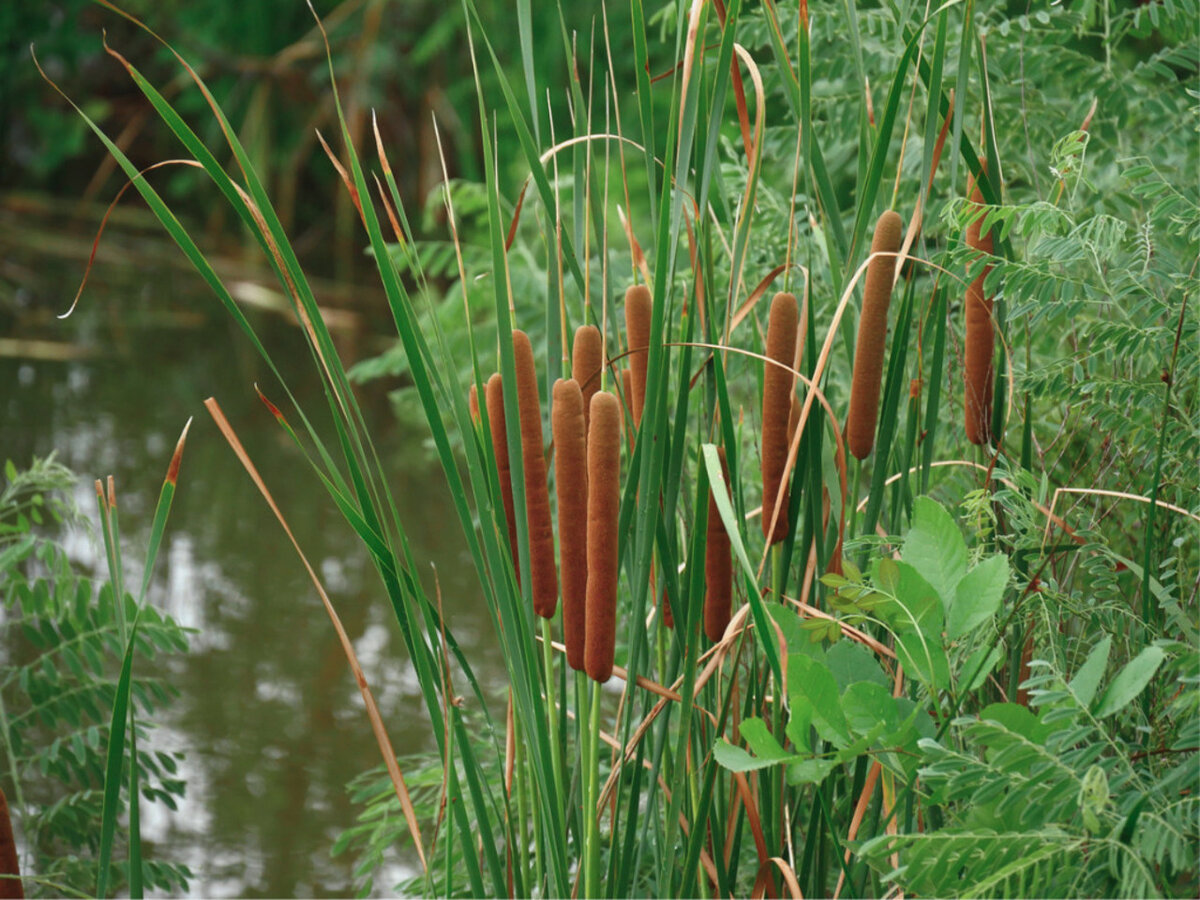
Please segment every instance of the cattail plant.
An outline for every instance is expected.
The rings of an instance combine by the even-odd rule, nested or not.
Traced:
[[[18,857],[7,800],[2,790],[0,790],[0,875],[19,876],[20,872]],[[0,878],[0,898],[24,898],[23,884],[19,877]]]
[[[518,394],[522,458],[524,470],[526,509],[529,543],[531,582],[534,611],[545,619],[552,618],[557,607],[558,587],[542,430],[541,409],[533,351],[528,335],[520,330],[514,330],[512,335]]]
[[[580,386],[575,379],[566,380],[558,379],[553,386],[551,419],[554,448],[563,606],[563,626],[568,666],[578,671],[584,671],[585,657],[587,567],[587,451],[583,399]]]
[[[895,272],[896,254],[900,247],[903,225],[901,218],[895,211],[887,210],[878,218],[871,248],[871,254],[885,254],[870,259],[866,275],[862,311],[859,323],[850,403],[846,428],[850,452],[859,460],[865,459],[872,452],[876,430],[880,390],[888,323],[888,314]]]
[[[630,368],[622,368],[621,373],[621,389],[626,411],[628,415],[623,418],[627,440],[631,448],[634,442],[633,417],[632,409],[633,399],[633,377]]]
[[[499,480],[510,548],[518,581],[520,577],[520,569],[517,559],[518,549],[514,503],[511,478],[511,468],[508,448],[503,396],[502,376],[498,373],[494,373],[485,385],[485,403]]]
[[[984,282],[991,269],[991,265],[986,265],[968,287],[965,305],[964,375],[965,405],[965,427],[968,440],[973,444],[984,445],[990,440],[990,431],[994,372],[993,368],[994,336],[992,317],[993,299],[985,295]],[[968,184],[972,219],[966,233],[966,244],[973,250],[990,256],[993,252],[993,238],[991,232],[981,233],[984,214],[982,193],[972,177]]]
[[[713,490],[710,486],[706,533],[704,626],[706,635],[713,643],[721,640],[730,621],[732,598],[732,568],[731,541],[720,516]],[[729,477],[724,447],[717,447],[723,476],[727,485]]]
[[[790,417],[794,378],[791,368],[794,360],[798,323],[798,307],[796,297],[790,293],[777,293],[773,298],[769,315],[766,355],[773,363],[766,363],[763,382],[762,449],[761,453],[763,486],[762,517],[763,532],[770,545],[782,541],[787,535],[788,490],[782,479],[788,451],[788,422]],[[774,509],[781,508],[774,530],[770,527]]]
[[[634,432],[639,427],[644,408],[647,385],[648,348],[650,339],[652,300],[650,292],[645,285],[634,285],[627,290],[625,298],[625,314],[632,386],[632,396],[626,399],[631,408]]]
[[[572,356],[572,377],[577,383],[582,393],[584,429],[585,439],[590,418],[590,400],[600,389],[603,364],[603,344],[601,332],[595,325],[582,325],[575,331]]]
[[[611,676],[614,663],[618,569],[619,470],[621,421],[620,403],[612,393],[599,392],[592,399],[587,446],[587,475],[588,479],[587,522],[586,639],[585,661],[587,675],[599,682],[606,682]]]

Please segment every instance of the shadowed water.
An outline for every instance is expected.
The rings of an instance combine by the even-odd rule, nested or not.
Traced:
[[[202,406],[205,397],[217,397],[328,590],[360,655],[399,756],[429,750],[435,743],[390,605],[365,554],[297,450],[254,395],[255,382],[298,424],[277,381],[195,275],[170,265],[101,262],[76,313],[61,323],[52,317],[70,304],[83,264],[13,247],[1,273],[0,335],[69,342],[89,355],[69,362],[0,357],[0,455],[22,465],[53,450],[81,476],[76,497],[89,518],[97,519],[92,479],[116,476],[126,567],[140,576],[152,510],[176,439],[189,416],[195,416],[149,601],[197,631],[189,656],[176,660],[168,676],[182,693],[154,733],[151,747],[186,751],[187,798],[177,813],[144,805],[144,835],[158,854],[189,864],[196,875],[191,887],[197,896],[317,896],[352,894],[352,857],[330,858],[330,845],[356,815],[343,789],[348,779],[381,761],[356,688],[319,598],[275,519]],[[428,432],[396,425],[381,389],[362,397],[420,572],[432,594],[435,565],[449,624],[483,680],[504,678],[472,566],[440,471],[424,443]],[[335,446],[310,357],[298,331],[277,316],[251,312],[251,320],[310,417]],[[412,860],[408,847],[399,849],[375,891],[387,894]],[[75,534],[68,544],[84,569],[97,562],[95,541]]]

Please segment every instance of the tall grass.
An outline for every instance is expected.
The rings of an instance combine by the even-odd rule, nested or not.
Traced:
[[[459,286],[490,295],[495,333],[472,335],[470,361],[455,361],[438,317],[422,314],[427,279],[384,147],[356,147],[338,104],[340,144],[333,156],[355,205],[479,582],[480,601],[504,650],[509,709],[499,710],[419,579],[404,525],[404,510],[269,195],[204,80],[181,59],[227,145],[213,150],[131,63],[113,54],[255,238],[291,300],[326,388],[333,433],[318,430],[183,224],[116,143],[91,126],[272,370],[285,403],[270,409],[368,551],[421,687],[444,776],[436,821],[417,822],[383,732],[379,741],[422,864],[422,890],[441,895],[662,896],[884,894],[902,873],[900,849],[863,860],[861,842],[938,828],[950,812],[917,786],[918,741],[948,739],[958,715],[1003,699],[1005,643],[1054,548],[1024,547],[1020,585],[994,560],[969,567],[959,528],[919,495],[954,482],[954,469],[981,470],[975,538],[997,560],[1002,491],[1033,497],[992,473],[1015,453],[999,427],[977,461],[959,460],[956,399],[941,383],[960,367],[955,299],[967,277],[953,236],[922,211],[958,197],[967,171],[991,210],[1003,209],[995,134],[974,145],[962,119],[991,113],[990,86],[974,40],[973,5],[822,13],[821,25],[848,36],[856,72],[837,123],[817,114],[820,69],[807,5],[744,10],[741,2],[670,6],[651,24],[640,0],[630,2],[631,59],[606,72],[615,20],[601,18],[588,49],[563,26],[563,66],[595,76],[569,79],[572,137],[553,136],[563,111],[530,81],[529,3],[517,5],[527,90],[513,84],[470,0],[463,2],[476,65],[494,70],[502,96],[477,95],[486,195],[487,280]],[[578,486],[578,445],[556,472],[560,517],[566,490],[587,491],[585,677],[568,675],[563,649],[538,389],[572,373],[587,404],[587,488]],[[873,311],[875,401],[856,438],[852,487],[842,437],[863,276]],[[532,189],[513,204],[501,175],[519,162],[495,157],[498,112],[515,132]],[[529,242],[547,286],[535,300],[514,294],[515,240]],[[901,245],[898,219],[874,258],[865,243],[867,225],[892,208],[912,223]],[[885,77],[868,81],[859,20],[878,28]],[[830,165],[840,128],[859,164],[850,183]],[[564,588],[578,592],[568,560],[576,536],[558,545]],[[1011,381],[996,377],[994,405],[1012,419]],[[900,563],[880,538],[910,531]],[[1019,330],[995,307],[1007,353]],[[665,630],[654,599],[669,597],[675,626]],[[620,339],[615,298],[625,289],[626,341]],[[1001,261],[1014,252],[1002,230],[991,251]],[[899,300],[885,348],[888,302],[894,283]],[[1034,496],[1038,524],[1061,522]],[[484,397],[475,429],[468,384]],[[566,622],[566,653],[579,646],[575,623]],[[768,330],[764,298],[780,278]],[[948,132],[949,178],[938,172]],[[950,28],[961,29],[957,57],[950,53]],[[858,453],[869,429],[875,456]],[[616,89],[631,70],[635,93]]]

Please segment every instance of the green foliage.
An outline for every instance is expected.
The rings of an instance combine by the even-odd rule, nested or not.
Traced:
[[[10,460],[5,467],[6,481],[0,500],[0,598],[4,612],[0,637],[8,651],[6,664],[0,668],[0,690],[5,788],[27,849],[26,873],[46,880],[43,890],[52,895],[63,889],[90,892],[94,890],[110,722],[116,691],[116,672],[126,651],[120,637],[120,613],[110,582],[99,585],[78,573],[63,547],[61,529],[80,520],[69,493],[77,478],[50,457],[19,471]],[[131,682],[131,697],[138,714],[137,770],[143,799],[175,811],[185,789],[178,751],[151,750],[153,728],[149,720],[169,705],[177,691],[159,676],[143,670]],[[187,651],[187,631],[165,615],[148,606],[142,612],[134,649],[142,665],[157,671],[166,657]],[[145,865],[145,886],[170,893],[185,891],[191,874],[186,866],[153,859]],[[127,883],[127,866],[114,862],[108,882],[116,888]],[[135,614],[134,598],[125,594],[123,615],[131,621]],[[123,755],[126,777],[133,760],[128,744]]]

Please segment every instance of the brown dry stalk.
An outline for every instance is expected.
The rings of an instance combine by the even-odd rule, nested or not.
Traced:
[[[11,876],[20,876],[19,862],[8,804],[4,792],[0,788],[0,875]],[[24,898],[23,884],[19,877],[0,878],[0,898]]]
[[[708,502],[708,514],[706,534],[704,627],[707,638],[714,643],[721,640],[730,621],[732,598],[732,562],[730,538],[721,519],[711,487]],[[717,447],[723,475],[727,485],[729,478],[728,469],[724,447]]]
[[[532,596],[535,614],[548,619],[553,617],[557,606],[558,586],[542,429],[541,410],[533,352],[528,335],[520,330],[514,330],[512,337],[516,373],[523,466],[524,470],[526,513],[528,529]]]
[[[847,435],[850,452],[859,460],[865,459],[872,451],[876,429],[881,381],[888,324],[888,314],[894,278],[896,257],[892,255],[900,249],[904,221],[895,211],[888,210],[881,215],[876,225],[871,250],[872,254],[882,254],[871,259],[866,274],[862,312],[859,324],[850,404],[847,419]]]
[[[578,384],[582,393],[583,401],[584,431],[586,437],[589,422],[591,397],[600,389],[603,363],[603,349],[602,336],[598,328],[592,325],[579,326],[575,333],[572,357],[572,377]]]
[[[496,372],[489,379],[485,386],[485,400],[491,436],[500,485],[502,502],[505,514],[510,551],[519,584],[520,575],[514,504],[511,479],[511,471],[507,440],[503,395],[502,376]]]
[[[965,401],[965,425],[967,437],[972,444],[985,445],[990,439],[990,430],[994,372],[993,368],[994,334],[992,319],[993,298],[985,295],[984,282],[992,267],[987,264],[968,287],[965,306],[964,377]],[[993,237],[990,230],[982,235],[983,197],[973,177],[968,185],[973,219],[967,230],[966,243],[972,249],[989,255],[993,253]]]
[[[586,633],[585,663],[587,674],[596,681],[605,682],[612,676],[614,662],[618,571],[619,470],[621,421],[620,403],[612,393],[599,392],[592,399],[587,448],[588,476],[587,529]]]
[[[563,602],[563,627],[568,663],[573,670],[584,670],[586,619],[587,557],[587,456],[584,420],[583,394],[577,381],[559,379],[554,383],[552,401],[552,434],[555,452],[556,496],[557,501]]]
[[[788,423],[790,417],[794,378],[790,368],[794,360],[798,323],[798,307],[795,294],[778,292],[773,298],[769,315],[766,349],[766,357],[779,365],[767,364],[764,371],[762,425],[762,467],[763,489],[762,518],[764,535],[770,545],[782,541],[787,535],[788,490],[782,479],[788,453]],[[770,527],[772,516],[768,513],[778,506],[782,507],[772,533]]]
[[[625,298],[625,315],[628,345],[630,353],[630,367],[632,382],[632,396],[629,401],[635,431],[640,424],[644,408],[647,385],[648,348],[650,339],[652,299],[649,289],[644,285],[634,285],[627,290]]]

